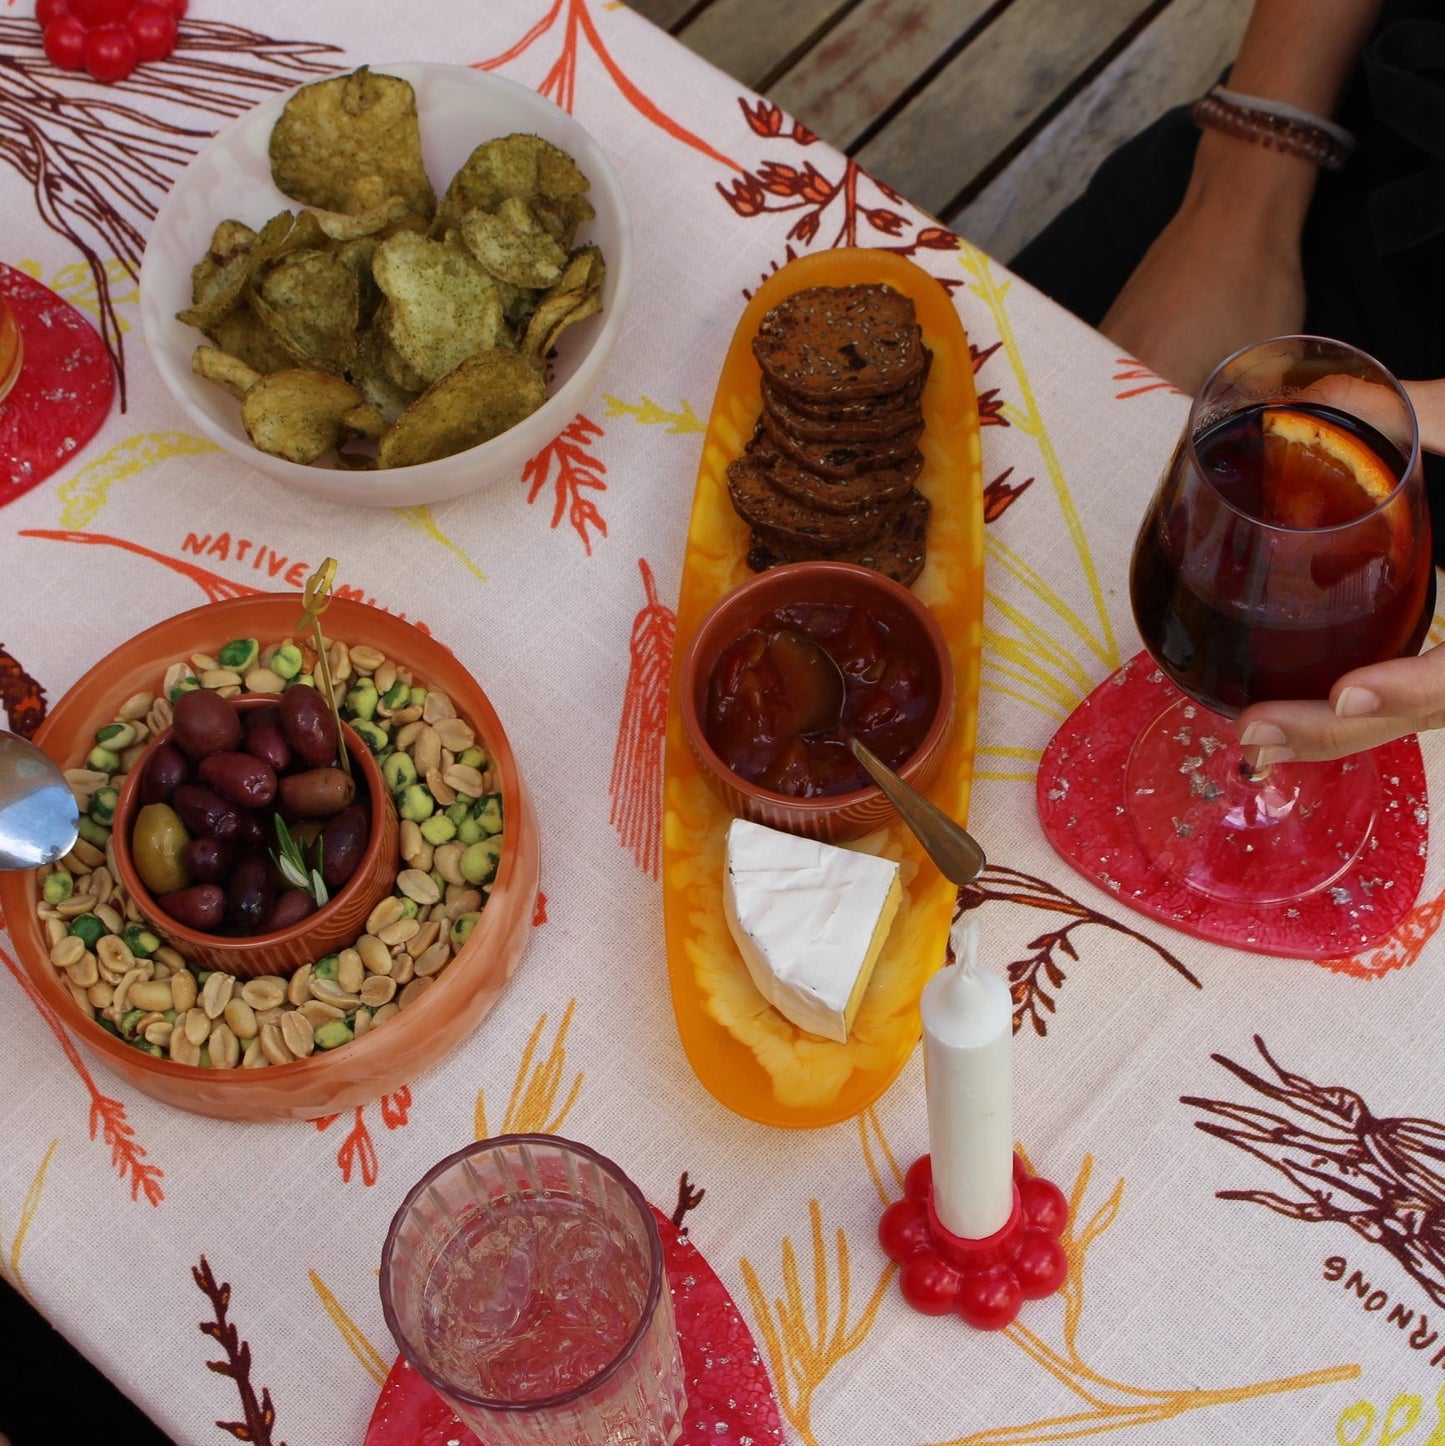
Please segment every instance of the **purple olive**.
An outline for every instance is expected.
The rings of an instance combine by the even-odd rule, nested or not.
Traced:
[[[313,768],[334,764],[338,755],[338,734],[335,720],[327,703],[314,687],[292,684],[282,695],[279,707],[281,722],[286,740],[300,759]]]
[[[240,828],[240,814],[235,804],[213,789],[203,784],[182,784],[173,792],[172,805],[191,834],[224,840],[236,838]]]
[[[201,760],[198,771],[202,780],[238,805],[250,808],[264,807],[272,801],[277,787],[277,775],[268,763],[246,752],[223,752],[210,755]]]
[[[233,751],[240,746],[242,734],[241,722],[236,710],[228,700],[205,688],[197,688],[181,694],[175,701],[173,711],[173,737],[180,750],[193,759],[199,759],[216,752]]]
[[[328,890],[335,893],[354,875],[366,850],[370,828],[368,812],[359,804],[353,803],[345,808],[328,822],[319,837],[320,872]]]
[[[238,809],[239,822],[234,841],[238,847],[260,849],[273,846],[275,842],[274,826],[269,815],[269,811],[265,814],[257,814],[245,809]]]
[[[226,896],[223,890],[215,884],[199,884],[161,895],[156,902],[167,915],[183,926],[202,932],[214,932],[221,924],[225,915]]]
[[[278,707],[268,706],[250,710],[245,714],[243,722],[244,748],[246,752],[270,765],[275,773],[280,774],[290,766],[292,753],[283,730]]]
[[[170,741],[159,744],[151,751],[144,764],[139,786],[141,805],[169,802],[173,789],[190,778],[190,765],[184,754]]]
[[[225,891],[225,920],[235,933],[248,935],[260,932],[271,912],[276,894],[271,868],[265,855],[251,854],[243,857],[232,871]]]
[[[289,927],[315,912],[316,906],[314,899],[307,891],[299,888],[290,888],[278,896],[264,924],[264,932],[268,933]]]
[[[355,780],[338,768],[320,767],[307,772],[288,775],[279,780],[278,800],[282,808],[291,815],[304,818],[330,818],[354,801],[356,790]]]
[[[236,851],[230,842],[206,837],[194,839],[186,845],[182,853],[182,862],[193,882],[206,884],[224,884],[234,863]]]

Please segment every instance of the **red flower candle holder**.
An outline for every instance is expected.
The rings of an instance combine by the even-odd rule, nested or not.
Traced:
[[[924,1154],[906,1172],[904,1198],[887,1207],[879,1222],[879,1240],[886,1254],[900,1266],[900,1290],[908,1304],[925,1315],[957,1314],[975,1329],[1001,1330],[1014,1320],[1024,1300],[1044,1299],[1062,1286],[1069,1264],[1060,1238],[1068,1219],[1068,1201],[1057,1185],[1030,1172],[1016,1153],[1013,1161],[1014,1205],[1003,1228],[985,1239],[971,1240],[951,1234],[939,1221],[934,1209],[931,1157]]]

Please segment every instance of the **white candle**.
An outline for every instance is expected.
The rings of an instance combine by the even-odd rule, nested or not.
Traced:
[[[939,971],[926,985],[921,998],[928,1125],[935,1211],[942,1226],[964,1239],[983,1239],[1003,1228],[1012,1210],[1012,1007],[1008,987],[998,975],[977,965],[977,920],[969,917],[954,928],[953,940],[956,963]]]

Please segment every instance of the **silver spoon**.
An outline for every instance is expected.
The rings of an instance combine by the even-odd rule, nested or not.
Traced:
[[[0,730],[0,870],[21,870],[47,865],[69,852],[78,837],[79,812],[77,802],[59,767],[35,745],[12,733]]]
[[[771,635],[770,646],[791,656],[783,671],[793,713],[793,728],[798,734],[834,729],[844,736],[852,753],[865,768],[946,879],[961,886],[972,882],[986,867],[985,852],[969,832],[905,782],[841,723],[847,684],[834,658],[805,634],[783,628]]]

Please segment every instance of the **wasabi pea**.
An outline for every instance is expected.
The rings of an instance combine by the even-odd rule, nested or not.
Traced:
[[[453,923],[450,933],[450,940],[454,948],[458,948],[465,943],[481,917],[480,912],[469,912],[458,917]]]
[[[97,730],[94,739],[95,744],[117,753],[122,752],[134,743],[136,737],[134,728],[128,723],[111,723]]]
[[[393,794],[401,792],[417,781],[417,772],[413,761],[409,754],[397,751],[390,754],[383,764],[381,769],[384,781]]]
[[[458,827],[448,814],[434,814],[421,823],[420,831],[424,840],[435,847],[448,842],[458,835]]]
[[[430,818],[435,810],[436,802],[433,796],[423,785],[414,783],[406,788],[397,799],[398,813],[402,819],[420,823]]]
[[[346,695],[345,706],[350,716],[355,719],[373,720],[379,699],[378,691],[370,678],[361,678]]]
[[[43,899],[48,904],[58,904],[71,897],[74,891],[74,883],[72,875],[66,869],[57,869],[46,877],[43,887]]]
[[[303,656],[299,647],[288,643],[278,648],[272,657],[270,664],[271,670],[284,680],[296,680],[301,672],[303,664]]]
[[[350,1042],[354,1036],[353,1031],[344,1019],[333,1019],[327,1021],[314,1031],[314,1042],[317,1049],[328,1050],[333,1049]]]
[[[217,653],[217,662],[221,668],[244,674],[255,664],[259,655],[259,645],[256,639],[238,639],[225,643]]]
[[[92,794],[88,809],[89,817],[97,823],[108,827],[113,824],[118,800],[118,792],[114,787],[102,786]]]
[[[114,751],[103,746],[98,745],[91,750],[87,758],[87,766],[92,769],[109,774],[116,772],[119,767],[119,755]]]
[[[491,836],[468,847],[459,861],[459,868],[465,880],[473,884],[487,883],[495,874],[501,851],[501,841],[499,836]]]

